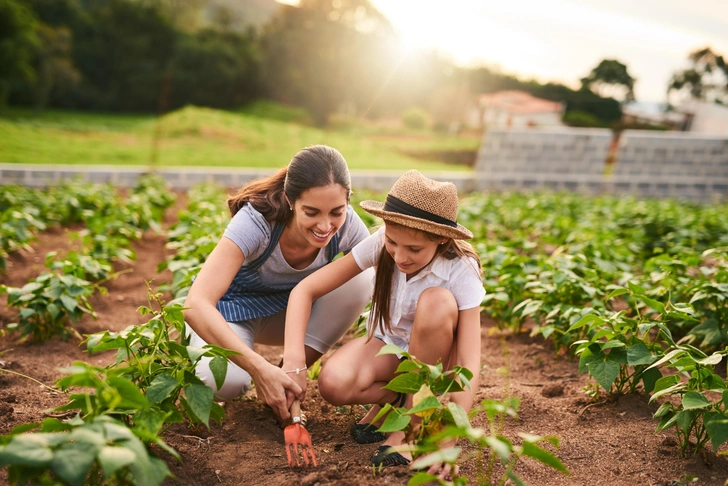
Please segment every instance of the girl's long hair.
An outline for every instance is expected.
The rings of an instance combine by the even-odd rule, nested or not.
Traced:
[[[367,342],[371,339],[377,326],[381,333],[391,333],[390,312],[390,306],[392,291],[392,283],[396,266],[394,260],[383,245],[377,263],[374,288],[371,307]],[[463,240],[448,239],[444,244],[438,246],[433,260],[441,257],[450,260],[457,258],[473,258],[478,265],[472,269],[481,277],[482,273],[480,258],[474,248],[467,242]],[[440,240],[443,236],[410,228],[411,230],[423,233],[430,239],[436,241]],[[405,227],[396,223],[386,222],[384,225]]]
[[[249,204],[263,215],[267,221],[286,224],[292,219],[292,212],[289,208],[289,201],[292,206],[303,192],[314,187],[324,187],[331,184],[339,184],[347,191],[347,204],[351,194],[351,183],[350,174],[345,159],[336,149],[323,145],[315,145],[303,149],[297,153],[286,167],[281,169],[271,176],[248,183],[226,201],[233,217],[245,204]]]

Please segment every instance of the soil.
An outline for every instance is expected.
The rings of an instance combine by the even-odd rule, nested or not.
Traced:
[[[502,434],[517,442],[519,432],[560,437],[560,447],[551,449],[570,471],[569,477],[527,458],[518,463],[514,472],[531,485],[723,485],[728,475],[728,459],[710,452],[681,458],[674,431],[655,433],[656,422],[652,417],[659,404],[649,404],[644,394],[633,394],[609,400],[590,401],[583,389],[591,380],[577,373],[577,364],[565,356],[555,354],[550,343],[539,338],[499,333],[491,317],[482,315],[482,359],[481,384],[477,399],[502,399],[506,394],[521,399],[518,420],[507,420]],[[273,484],[296,485],[356,485],[407,484],[410,472],[404,467],[387,468],[375,474],[368,460],[376,445],[354,444],[349,435],[349,426],[365,412],[361,407],[335,407],[322,401],[314,381],[302,406],[320,465],[317,469],[292,470],[286,463],[282,431],[269,409],[256,400],[254,394],[227,404],[224,423],[193,429],[178,424],[169,429],[163,438],[181,454],[182,462],[158,451],[179,481],[169,480],[164,484],[206,485]],[[0,434],[7,434],[15,425],[42,420],[52,407],[66,403],[67,399],[25,378],[2,372],[2,368],[27,375],[49,385],[64,374],[58,369],[81,360],[104,366],[114,360],[111,353],[88,357],[76,340],[56,340],[37,345],[19,344],[11,333],[0,339],[0,378]],[[76,327],[82,335],[107,329],[118,331],[129,325],[146,322],[136,309],[147,302],[145,281],[153,280],[155,286],[171,278],[168,272],[157,273],[157,264],[168,256],[164,236],[149,231],[133,246],[138,259],[132,264],[117,267],[131,270],[108,283],[108,295],[96,295],[92,302],[99,318],[84,317]],[[12,254],[6,275],[0,275],[0,283],[19,287],[43,271],[44,255],[49,251],[66,251],[74,241],[68,230],[53,229],[40,235],[31,252],[23,251]],[[6,308],[6,296],[0,296],[0,330],[17,317],[16,310]],[[461,469],[473,484],[482,484],[475,459],[468,460]],[[260,346],[256,350],[275,364],[281,359],[281,348]],[[166,226],[172,223],[177,210],[184,206],[184,197],[169,211]],[[481,414],[472,421],[475,427],[489,427]],[[1,470],[0,485],[7,482],[7,470]],[[493,478],[499,478],[503,471],[497,466]]]

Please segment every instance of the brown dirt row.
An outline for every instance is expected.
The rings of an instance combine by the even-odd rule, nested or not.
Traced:
[[[488,316],[482,315],[482,380],[477,399],[501,399],[507,394],[520,398],[519,420],[507,420],[502,434],[517,442],[519,432],[560,437],[560,448],[552,449],[572,473],[567,477],[533,460],[523,459],[516,468],[516,473],[531,485],[676,485],[683,484],[722,485],[728,476],[728,460],[711,452],[681,459],[673,430],[655,434],[656,421],[651,417],[658,405],[648,404],[645,396],[636,394],[592,405],[582,389],[590,382],[586,375],[578,375],[576,362],[554,353],[549,342],[533,338],[501,334]],[[286,464],[282,432],[270,411],[254,398],[254,394],[228,404],[226,421],[209,429],[175,425],[165,433],[165,440],[181,454],[182,463],[162,454],[178,480],[167,484],[212,485],[264,484],[353,485],[406,484],[410,473],[405,468],[389,468],[375,475],[368,460],[376,445],[358,445],[351,440],[348,430],[351,423],[364,413],[361,407],[333,407],[322,400],[314,382],[303,405],[309,420],[308,428],[321,464],[318,469],[291,470]],[[99,319],[84,318],[77,326],[82,335],[108,329],[118,331],[129,325],[146,322],[136,309],[147,302],[145,281],[153,280],[155,285],[171,278],[168,272],[157,274],[157,264],[166,258],[165,237],[148,231],[133,247],[138,257],[127,272],[108,284],[108,295],[95,296],[92,302]],[[50,384],[63,375],[58,369],[79,360],[106,365],[114,358],[109,353],[89,358],[76,340],[48,342],[40,345],[18,344],[12,334],[0,339],[0,366]],[[41,420],[50,408],[66,402],[66,398],[52,393],[33,382],[7,373],[0,373],[0,435],[18,424]],[[40,235],[31,252],[19,252],[13,255],[6,275],[0,277],[0,283],[18,287],[42,271],[45,253],[52,250],[65,251],[74,244],[67,230],[55,229]],[[482,480],[475,458],[465,462],[462,471],[474,485]],[[17,317],[15,310],[6,308],[4,295],[0,301],[0,329]],[[256,349],[272,362],[279,362],[282,349],[260,346]],[[181,200],[170,212],[165,224],[173,223],[175,211],[185,203]],[[474,426],[489,427],[481,414],[473,420]],[[0,471],[0,485],[8,480],[6,471]],[[502,473],[502,468],[496,465],[494,477]],[[697,482],[686,483],[691,475],[698,478]]]

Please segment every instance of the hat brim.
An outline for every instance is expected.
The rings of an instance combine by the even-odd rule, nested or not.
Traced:
[[[383,208],[385,203],[369,200],[360,202],[360,206],[369,213],[381,218],[385,221],[390,221],[412,228],[442,236],[454,239],[469,239],[473,237],[473,233],[463,226],[459,224],[455,227],[437,223],[424,219],[399,213],[386,211]]]

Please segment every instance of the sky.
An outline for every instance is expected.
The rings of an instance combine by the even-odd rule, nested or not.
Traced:
[[[689,67],[687,56],[691,51],[708,46],[728,58],[728,0],[416,0],[370,0],[398,30],[410,48],[434,48],[460,66],[482,65],[494,66],[507,73],[544,82],[559,82],[573,88],[580,87],[580,78],[585,77],[603,59],[615,59],[626,65],[631,76],[636,79],[635,92],[638,102],[664,102],[667,85],[673,73]]]

